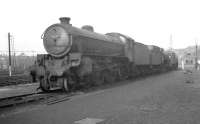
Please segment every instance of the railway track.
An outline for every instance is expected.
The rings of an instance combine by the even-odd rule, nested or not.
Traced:
[[[25,75],[19,74],[21,75],[14,75],[10,77],[9,76],[1,75],[0,76],[0,87],[3,86],[13,85],[22,84],[26,84],[31,82],[31,77],[29,75]]]
[[[0,108],[8,107],[13,106],[20,104],[27,103],[33,101],[40,100],[44,98],[45,97],[39,94],[36,94],[32,93],[33,94],[18,95],[20,96],[9,97],[0,99]]]
[[[0,109],[4,108],[11,107],[24,104],[31,103],[41,102],[45,104],[49,105],[64,101],[69,100],[71,96],[73,96],[78,94],[81,92],[65,93],[58,92],[46,93],[40,92],[38,93],[33,93],[27,94],[16,96],[4,98],[0,99]]]

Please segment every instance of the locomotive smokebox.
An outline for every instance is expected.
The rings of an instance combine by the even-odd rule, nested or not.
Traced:
[[[59,19],[61,24],[70,24],[70,18],[68,17],[60,17]]]

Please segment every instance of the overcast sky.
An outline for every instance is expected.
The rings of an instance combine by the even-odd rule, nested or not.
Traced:
[[[10,32],[14,37],[15,50],[25,51],[24,50],[44,51],[43,43],[40,38],[44,30],[53,23],[59,22],[58,17],[71,17],[71,22],[73,26],[80,27],[83,25],[93,25],[95,32],[106,34],[108,32],[119,32],[128,35],[137,41],[146,44],[150,44],[157,45],[164,48],[169,48],[170,42],[170,34],[172,34],[173,48],[183,48],[195,44],[195,39],[200,40],[200,2],[192,0],[97,0],[28,0],[2,0],[0,3],[0,50],[7,50],[7,33]]]

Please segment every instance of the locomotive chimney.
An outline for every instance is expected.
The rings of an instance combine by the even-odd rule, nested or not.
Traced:
[[[60,17],[59,19],[61,24],[70,24],[70,18],[68,17]]]

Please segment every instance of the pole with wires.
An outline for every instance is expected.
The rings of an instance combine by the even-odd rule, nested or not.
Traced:
[[[195,42],[195,69],[198,69],[198,56],[197,51],[198,53],[198,48],[197,39]]]
[[[169,48],[172,52],[173,48],[173,37],[171,33],[170,36],[170,44]]]
[[[8,35],[8,46],[9,60],[9,66],[8,70],[9,68],[8,72],[9,70],[9,76],[12,76],[12,71],[11,58],[11,50],[10,46],[11,42],[10,44],[11,40],[11,36],[9,32]]]

